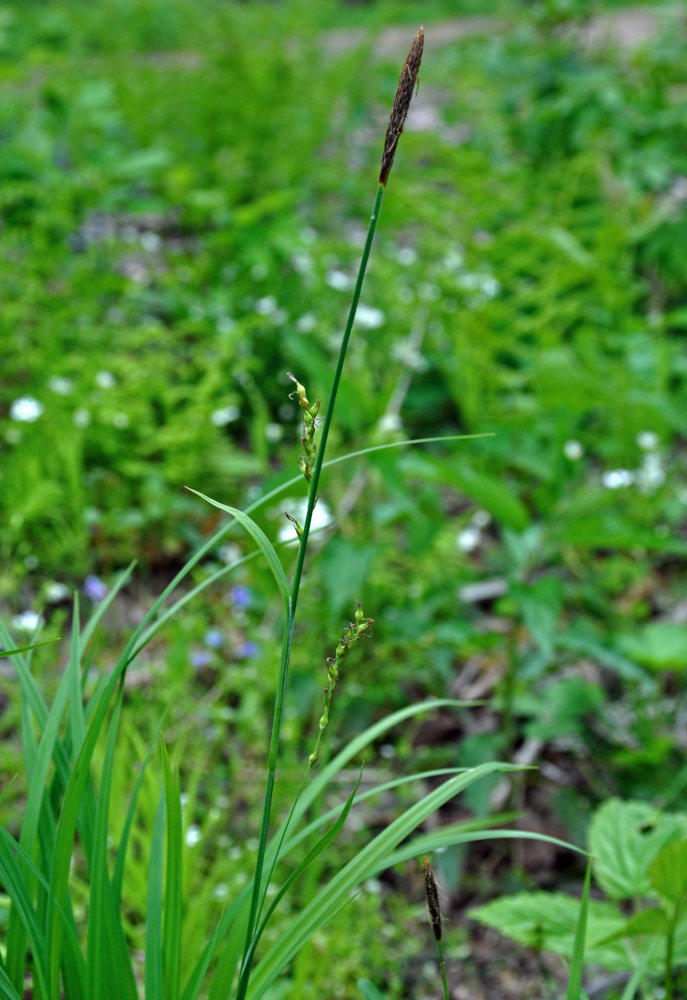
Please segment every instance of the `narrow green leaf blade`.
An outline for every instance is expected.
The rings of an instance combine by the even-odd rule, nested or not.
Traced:
[[[290,605],[290,589],[285,572],[273,545],[262,530],[250,516],[240,509],[225,505],[195,490],[189,490],[217,508],[231,514],[255,541],[265,557],[287,607]]]
[[[145,952],[145,1000],[164,1000],[162,945],[162,908],[164,833],[165,829],[165,796],[162,792],[156,813],[151,841],[146,914]]]
[[[61,637],[56,637],[54,638],[24,646],[10,649],[0,650],[0,658],[22,654],[28,651],[48,645],[59,641]]]
[[[164,997],[177,999],[180,990],[182,916],[182,879],[183,845],[181,799],[178,769],[171,767],[162,736],[160,742],[163,769],[167,824],[167,854],[164,922],[162,947],[163,955],[163,971]]]
[[[278,941],[266,954],[255,969],[248,992],[249,1000],[259,1000],[283,968],[319,927],[325,924],[348,898],[356,885],[379,867],[379,863],[411,832],[434,811],[479,779],[495,772],[519,770],[516,766],[499,762],[488,762],[446,781],[408,809],[365,846],[343,869],[339,871],[319,894],[293,921]]]
[[[585,946],[591,881],[591,862],[588,861],[580,907],[579,917],[576,925],[569,979],[566,995],[566,1000],[580,1000],[582,988],[582,977],[584,965]]]

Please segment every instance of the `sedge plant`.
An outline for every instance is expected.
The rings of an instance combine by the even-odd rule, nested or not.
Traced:
[[[294,380],[303,418],[303,450],[298,466],[309,487],[304,523],[295,525],[298,548],[291,582],[278,552],[250,513],[299,480],[300,476],[263,496],[245,511],[205,498],[232,517],[188,559],[136,628],[112,668],[91,682],[90,644],[105,612],[132,575],[130,566],[82,627],[75,598],[68,661],[50,704],[45,701],[31,669],[32,646],[17,648],[8,628],[0,621],[0,641],[16,672],[20,693],[20,721],[27,791],[18,837],[0,828],[0,883],[5,905],[0,917],[0,1000],[62,1000],[140,1000],[260,1000],[316,931],[348,905],[357,885],[390,866],[449,845],[493,837],[529,836],[520,832],[493,829],[495,821],[453,823],[424,834],[416,831],[433,812],[485,775],[520,768],[501,761],[408,776],[359,793],[357,783],[344,802],[313,816],[312,811],[341,769],[391,729],[421,713],[460,703],[436,698],[400,710],[370,726],[321,767],[318,757],[341,661],[358,640],[369,633],[372,624],[359,607],[328,665],[328,687],[315,748],[304,764],[304,779],[286,818],[275,824],[273,809],[285,699],[299,595],[322,471],[333,461],[350,460],[365,452],[324,461],[350,337],[387,181],[419,73],[424,39],[419,29],[402,70],[386,136],[374,206],[324,416],[318,428],[319,403],[310,404],[304,386]],[[133,788],[118,839],[111,836],[112,791],[120,719],[126,708],[123,680],[146,646],[173,616],[202,592],[254,558],[266,559],[283,604],[283,638],[268,753],[261,819],[254,868],[246,886],[227,902],[199,953],[187,955],[184,946],[184,850],[181,779],[161,735],[150,746]],[[265,943],[264,932],[289,890],[335,840],[352,808],[373,795],[406,782],[417,787],[417,799],[338,869],[319,882],[313,895],[275,940]],[[126,861],[146,768],[157,754],[163,776],[153,827],[148,836],[148,880],[142,969],[124,917]],[[237,524],[254,541],[256,550],[217,570],[168,604],[175,590]],[[87,874],[88,905],[77,905],[72,874],[74,867]],[[268,904],[268,886],[283,861],[289,868]],[[101,759],[96,782],[93,758],[98,745]],[[443,779],[428,792],[423,782],[429,777]]]

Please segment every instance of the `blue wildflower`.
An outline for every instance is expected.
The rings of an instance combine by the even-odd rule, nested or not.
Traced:
[[[252,601],[252,595],[250,589],[241,585],[236,585],[230,589],[230,594],[232,602],[236,607],[243,608],[248,607]]]
[[[257,643],[252,641],[246,641],[238,646],[235,652],[237,657],[241,659],[255,657],[259,651],[259,647]]]
[[[84,584],[84,592],[89,599],[95,603],[99,603],[104,599],[108,592],[107,585],[101,579],[96,576],[91,574],[86,577]]]
[[[205,650],[202,650],[191,653],[190,658],[191,665],[196,668],[202,668],[208,666],[211,658],[209,653]]]
[[[220,629],[213,628],[207,631],[204,636],[203,641],[206,646],[212,648],[218,648],[224,643],[224,636]]]

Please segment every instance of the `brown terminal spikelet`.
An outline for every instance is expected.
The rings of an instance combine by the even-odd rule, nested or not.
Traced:
[[[404,126],[414,89],[417,84],[422,56],[424,40],[424,31],[421,25],[416,35],[405,61],[399,80],[386,134],[379,179],[380,184],[385,186],[392,166],[398,142]]]
[[[441,914],[440,908],[438,887],[435,875],[428,859],[424,857],[422,866],[425,888],[426,902],[431,925],[434,936],[437,942],[441,941],[442,937]]]

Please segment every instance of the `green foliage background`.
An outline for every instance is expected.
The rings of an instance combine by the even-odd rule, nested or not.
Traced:
[[[422,10],[427,40],[420,88],[389,185],[340,403],[331,455],[406,436],[490,433],[480,440],[382,454],[331,469],[321,501],[340,519],[312,563],[304,607],[309,629],[296,651],[287,735],[297,760],[319,714],[325,655],[358,597],[377,623],[375,639],[337,690],[338,739],[417,696],[452,693],[463,666],[485,678],[501,723],[448,745],[413,748],[401,737],[388,752],[438,765],[476,763],[531,738],[582,763],[584,780],[554,793],[554,809],[580,844],[589,803],[612,793],[673,798],[684,785],[684,747],[672,723],[687,664],[684,622],[687,479],[685,460],[687,116],[683,21],[677,8],[657,6],[658,31],[649,44],[628,48],[584,42],[585,4],[492,5],[497,18],[474,35],[445,45],[432,21],[457,12],[452,4],[379,3],[363,10],[328,3],[63,1],[0,7],[0,216],[2,220],[0,436],[0,598],[9,612],[44,611],[56,632],[65,618],[54,583],[80,588],[88,573],[105,579],[137,557],[139,579],[158,581],[215,527],[215,517],[185,485],[237,507],[294,472],[300,430],[285,371],[294,370],[312,398],[325,395],[372,198],[385,122],[402,58]],[[187,762],[208,768],[198,799],[207,803],[263,749],[262,711],[274,679],[274,609],[268,577],[257,570],[244,578],[251,604],[218,593],[174,623],[147,668],[156,683],[135,695],[149,717],[171,697],[170,731],[182,733]],[[379,53],[376,38],[385,23],[408,24],[398,53]],[[36,400],[38,419],[18,421],[13,403]],[[283,522],[275,511],[260,524],[274,538]],[[486,601],[469,595],[485,581],[492,589]],[[198,569],[198,580],[221,562],[222,553]],[[486,794],[474,793],[473,809],[487,810]],[[8,711],[2,723],[11,735],[18,720]],[[220,625],[220,644],[202,638]]]

